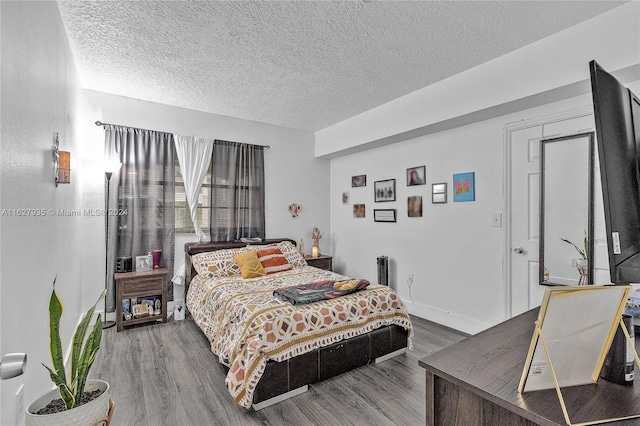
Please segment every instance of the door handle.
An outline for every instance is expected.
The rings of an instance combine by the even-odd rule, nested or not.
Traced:
[[[524,249],[523,248],[518,246],[519,247],[515,247],[513,250],[516,254],[520,254],[524,253]]]
[[[0,379],[4,380],[12,378],[20,375],[24,373],[26,365],[27,359],[27,355],[23,353],[11,353],[4,355],[0,361]]]

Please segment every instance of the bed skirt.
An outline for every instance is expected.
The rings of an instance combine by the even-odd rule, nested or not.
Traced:
[[[281,362],[268,361],[264,372],[253,394],[253,404],[255,405],[305,386],[330,378],[364,365],[407,347],[407,330],[395,325],[390,325],[372,331],[364,335],[358,336],[332,344]]]

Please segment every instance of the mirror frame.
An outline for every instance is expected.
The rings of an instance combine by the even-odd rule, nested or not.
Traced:
[[[540,142],[540,190],[539,233],[539,284],[546,286],[565,285],[544,281],[544,244],[545,240],[544,236],[545,208],[545,146],[550,143],[555,143],[574,139],[587,138],[588,148],[588,205],[588,218],[587,229],[588,245],[587,262],[588,266],[587,277],[587,285],[592,285],[594,281],[594,264],[593,260],[594,240],[594,198],[595,132],[591,131],[566,136],[543,139]]]

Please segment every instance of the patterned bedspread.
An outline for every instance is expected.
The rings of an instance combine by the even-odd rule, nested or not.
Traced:
[[[251,406],[254,390],[264,370],[267,360],[281,361],[345,339],[364,334],[382,326],[395,324],[408,330],[410,349],[413,336],[410,318],[400,298],[388,287],[372,283],[364,290],[337,298],[303,305],[293,305],[273,295],[274,289],[298,284],[328,280],[343,280],[349,277],[307,266],[303,266],[288,271],[250,279],[244,279],[237,277],[208,279],[200,275],[196,276],[190,285],[187,297],[187,304],[196,323],[203,331],[211,343],[211,349],[219,358],[220,362],[230,367],[225,383],[235,402],[247,408]]]

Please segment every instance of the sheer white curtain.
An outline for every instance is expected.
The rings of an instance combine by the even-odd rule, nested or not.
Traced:
[[[174,134],[174,140],[179,163],[181,168],[186,196],[195,232],[200,242],[208,241],[208,237],[201,229],[198,223],[197,216],[197,207],[200,190],[208,170],[211,161],[214,142],[214,139],[210,139],[192,136],[178,135]]]

